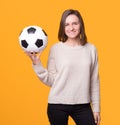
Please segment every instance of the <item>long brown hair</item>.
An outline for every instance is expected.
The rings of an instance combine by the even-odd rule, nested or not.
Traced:
[[[59,28],[58,36],[58,40],[64,42],[66,42],[67,38],[66,34],[65,33],[65,23],[66,17],[72,14],[76,15],[78,18],[80,22],[80,35],[81,45],[85,45],[86,42],[87,44],[87,37],[85,31],[84,23],[81,15],[79,11],[78,10],[68,9],[69,10],[65,10],[62,15]]]

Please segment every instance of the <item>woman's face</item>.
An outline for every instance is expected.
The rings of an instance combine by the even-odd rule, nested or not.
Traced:
[[[68,16],[67,17],[65,21],[65,33],[69,40],[70,39],[74,39],[78,37],[79,37],[80,31],[80,23],[79,19],[76,15],[72,14]]]

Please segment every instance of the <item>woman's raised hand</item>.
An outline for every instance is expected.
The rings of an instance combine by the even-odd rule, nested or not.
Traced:
[[[36,65],[40,63],[40,58],[41,52],[37,53],[35,52],[25,52],[30,58],[33,64]]]

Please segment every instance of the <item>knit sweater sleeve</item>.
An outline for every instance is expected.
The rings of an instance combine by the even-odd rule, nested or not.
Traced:
[[[44,68],[41,63],[41,61],[39,64],[35,65],[33,65],[33,68],[39,79],[45,84],[49,86],[52,86],[53,83],[56,75],[56,71],[55,62],[54,51],[52,47],[49,54],[48,65],[47,63],[47,68]]]
[[[91,75],[91,101],[93,109],[93,112],[100,112],[100,83],[99,79],[98,66],[98,58],[97,49],[94,47],[92,51],[92,60],[93,64],[92,62]]]

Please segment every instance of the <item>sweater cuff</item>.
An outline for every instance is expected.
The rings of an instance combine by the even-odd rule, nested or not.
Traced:
[[[35,65],[33,63],[32,66],[33,68],[36,73],[44,71],[44,69],[40,61],[39,63]]]
[[[98,103],[94,104],[92,104],[93,113],[94,112],[100,112],[100,104]]]

